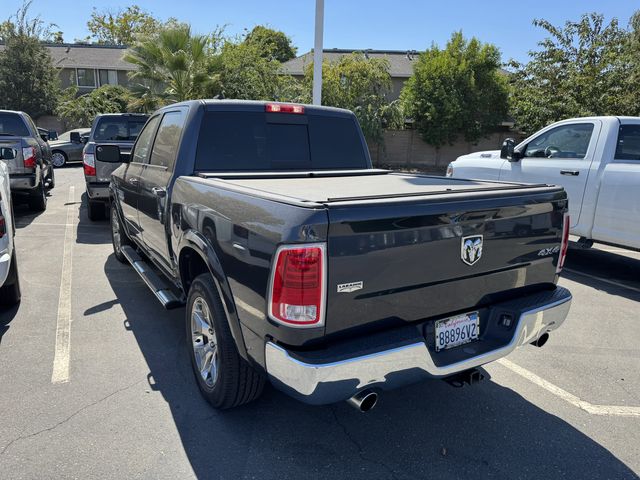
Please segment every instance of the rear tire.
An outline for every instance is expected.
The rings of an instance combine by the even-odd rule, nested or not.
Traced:
[[[54,188],[55,186],[55,177],[54,170],[53,166],[52,166],[45,180],[47,185],[47,188],[50,190]]]
[[[127,259],[122,252],[122,247],[127,246],[132,246],[133,244],[124,230],[118,214],[116,206],[112,204],[110,217],[112,242],[115,258],[122,263],[128,263]]]
[[[94,201],[88,200],[88,218],[92,221],[99,221],[105,219],[105,203],[100,201]]]
[[[4,285],[0,289],[0,304],[4,306],[13,306],[17,304],[21,301],[21,292],[19,280],[18,268],[15,249],[15,245],[12,253],[10,269]]]
[[[39,184],[30,194],[28,202],[30,209],[37,212],[41,212],[46,210],[47,201],[45,185],[44,178],[41,178]]]
[[[264,389],[265,377],[246,362],[239,354],[221,301],[215,288],[211,274],[200,274],[193,282],[189,290],[185,320],[187,342],[194,374],[200,390],[205,399],[216,409],[227,409],[247,403],[259,397]]]

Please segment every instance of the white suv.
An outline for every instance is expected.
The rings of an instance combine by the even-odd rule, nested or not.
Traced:
[[[15,154],[4,150],[9,150],[6,146],[0,149],[0,304],[4,306],[12,306],[20,302],[21,296],[14,240],[14,234],[15,230],[13,220],[12,202],[8,169],[3,160],[6,156],[10,157]]]

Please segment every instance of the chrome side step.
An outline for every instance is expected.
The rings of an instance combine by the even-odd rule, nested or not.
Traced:
[[[153,270],[140,256],[131,246],[124,246],[121,251],[135,270],[158,299],[165,309],[173,309],[183,306],[184,302],[176,296],[163,279],[158,275]]]

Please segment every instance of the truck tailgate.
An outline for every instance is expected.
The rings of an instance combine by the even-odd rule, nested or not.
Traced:
[[[1,160],[7,165],[10,174],[19,174],[33,172],[33,169],[26,169],[24,168],[22,147],[27,145],[23,144],[22,137],[0,136],[0,148],[5,148],[13,150],[14,158],[12,159],[5,159]]]
[[[249,177],[235,174],[203,173],[199,175],[217,186],[279,202],[326,209],[328,221],[327,248],[328,261],[325,333],[330,334],[363,326],[398,324],[472,311],[492,302],[504,300],[529,290],[554,288],[567,195],[561,187],[478,181],[393,173],[377,170],[345,172],[296,172],[256,174]],[[463,247],[468,239],[471,258],[463,259]]]
[[[408,198],[390,203],[347,201],[329,202],[328,271],[326,333],[332,333],[368,324],[383,324],[409,322],[461,312],[468,312],[517,292],[517,288],[541,289],[553,286],[567,198],[561,188],[547,187],[525,195],[514,191],[484,191],[477,196],[455,195],[416,199]]]

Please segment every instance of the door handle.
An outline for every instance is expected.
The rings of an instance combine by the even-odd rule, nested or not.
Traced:
[[[574,176],[578,176],[580,172],[576,170],[562,170],[559,172],[563,175]]]
[[[165,189],[161,187],[152,187],[151,191],[156,197],[160,198],[164,198],[166,195],[166,189]]]
[[[130,177],[128,180],[129,183],[133,185],[137,185],[139,181],[138,178],[134,177]]]

